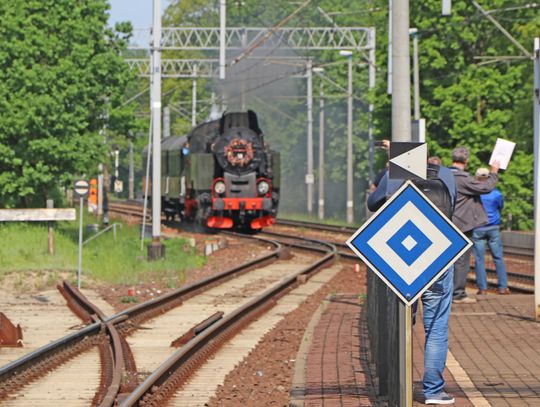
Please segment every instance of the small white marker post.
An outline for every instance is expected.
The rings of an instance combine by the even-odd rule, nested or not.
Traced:
[[[84,198],[88,195],[89,189],[89,185],[88,181],[84,180],[79,180],[75,182],[74,190],[75,194],[79,197],[80,204],[80,208],[79,237],[79,245],[78,262],[77,285],[78,289],[82,288],[81,287],[81,281],[82,259],[82,253],[83,231],[83,214]]]

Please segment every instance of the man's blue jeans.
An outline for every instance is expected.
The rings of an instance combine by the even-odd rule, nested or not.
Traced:
[[[473,248],[475,260],[475,269],[477,285],[480,290],[487,290],[487,281],[484,256],[486,242],[491,252],[497,273],[498,284],[499,290],[507,288],[507,276],[503,256],[503,248],[501,236],[498,225],[488,228],[483,228],[479,230],[473,230],[472,239],[474,244]]]
[[[421,298],[423,305],[423,320],[425,335],[424,368],[423,387],[423,392],[426,397],[436,395],[443,391],[445,383],[443,377],[448,349],[448,325],[450,314],[452,301],[454,268],[452,265],[429,289],[424,292]]]

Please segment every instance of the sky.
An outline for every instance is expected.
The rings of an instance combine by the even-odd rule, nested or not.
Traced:
[[[151,27],[152,23],[153,0],[108,0],[111,5],[109,24],[113,27],[116,22],[125,21],[131,21],[134,28],[147,28]],[[170,2],[170,0],[161,0],[161,7],[163,11]]]

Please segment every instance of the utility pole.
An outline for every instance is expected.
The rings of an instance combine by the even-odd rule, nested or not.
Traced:
[[[417,142],[425,142],[425,119],[421,119],[420,104],[420,88],[419,67],[418,44],[418,32],[417,28],[408,29],[413,41],[413,86],[414,92],[413,96],[414,104],[414,122],[412,130],[412,141]]]
[[[352,53],[351,51],[340,51],[340,55],[348,57],[348,87],[347,91],[348,95],[347,131],[347,186],[346,209],[346,217],[349,224],[353,223],[354,217],[353,188],[353,142],[352,138],[353,114],[353,80],[352,76],[353,72]]]
[[[193,70],[192,89],[192,126],[195,127],[197,123],[197,81],[198,67],[199,66],[195,65]]]
[[[540,161],[540,72],[540,38],[535,38],[534,43],[534,133],[534,155],[535,159],[534,170],[534,214],[535,236],[534,268],[535,272],[535,317],[538,322],[540,319]]]
[[[98,164],[98,202],[97,215],[101,218],[103,214],[103,204],[104,182],[104,174],[103,176],[104,167],[102,163]]]
[[[170,127],[170,110],[169,106],[165,106],[163,110],[163,138],[167,138],[171,136]]]
[[[129,142],[129,166],[128,187],[128,199],[133,201],[134,197],[134,163],[133,146],[133,142],[131,139]]]
[[[392,63],[393,67],[392,86],[392,142],[411,142],[411,109],[410,86],[410,63],[409,40],[409,0],[400,0],[393,3],[392,12]],[[412,407],[412,312],[411,307],[396,299],[399,304],[399,333],[400,385],[400,407]]]
[[[165,251],[164,247],[160,239],[161,229],[161,126],[161,35],[162,31],[161,26],[161,0],[153,0],[152,65],[151,103],[152,121],[152,209],[152,242],[148,249],[148,257],[150,261],[164,257]]]
[[[374,105],[371,101],[368,107],[369,116],[368,119],[368,137],[369,159],[369,180],[370,186],[374,179],[374,156],[373,133],[373,119]],[[371,47],[369,51],[368,87],[371,92],[375,86],[376,78],[376,55],[375,51],[376,39],[376,32],[374,28],[370,32],[371,38]]]
[[[220,0],[220,42],[219,63],[220,67],[219,72],[219,78],[223,80],[226,74],[225,67],[226,69],[226,0]]]
[[[307,120],[308,124],[307,133],[307,168],[306,179],[305,181],[307,185],[307,207],[308,215],[311,216],[313,211],[313,186],[314,182],[313,169],[313,123],[312,108],[313,104],[312,85],[312,61],[308,59],[306,73],[307,81]]]
[[[417,121],[420,119],[420,115],[419,78],[419,72],[418,49],[418,32],[417,28],[412,28],[408,31],[412,37],[413,41],[413,73],[414,95],[414,120]]]
[[[319,186],[318,215],[319,219],[324,219],[325,207],[324,183],[324,179],[325,173],[324,174],[325,143],[324,137],[325,125],[325,114],[324,107],[325,103],[324,96],[324,86],[322,80],[320,83],[320,93],[319,116]]]
[[[392,20],[393,16],[393,0],[389,0],[388,27],[388,51],[387,74],[387,94],[392,95],[392,86],[393,82],[392,78],[393,62],[392,57],[393,53],[392,51],[393,45],[392,40],[393,42],[393,24]]]
[[[245,97],[246,89],[246,80],[248,80],[248,78],[242,78],[240,89],[241,94],[240,95],[241,111],[246,111],[246,95]],[[246,52],[247,46],[247,33],[245,29],[243,29],[241,40],[242,52]]]

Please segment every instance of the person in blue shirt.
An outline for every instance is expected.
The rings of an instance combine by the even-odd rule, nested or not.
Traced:
[[[500,230],[500,212],[504,205],[502,194],[499,189],[494,188],[491,192],[480,196],[484,210],[488,219],[488,224],[473,229],[472,237],[475,262],[475,271],[478,290],[477,294],[482,295],[487,294],[487,280],[485,266],[485,246],[487,244],[491,252],[497,273],[498,289],[498,294],[509,294],[509,290],[507,286],[507,275],[503,257],[503,248]],[[488,180],[489,172],[488,168],[479,168],[476,173],[477,180],[482,181]]]

